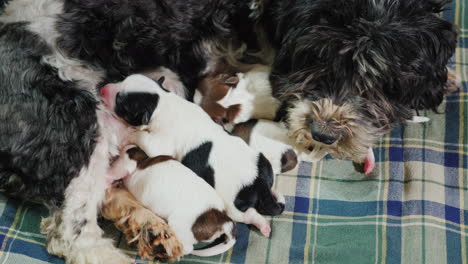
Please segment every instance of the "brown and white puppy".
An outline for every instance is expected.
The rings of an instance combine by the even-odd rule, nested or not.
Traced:
[[[289,144],[287,134],[287,129],[282,124],[273,121],[252,119],[246,122],[238,124],[233,129],[232,134],[241,138],[251,147],[265,155],[272,165],[273,171],[277,173],[290,171],[296,167],[298,163],[298,158],[297,153],[300,153]]]
[[[214,189],[192,171],[170,156],[159,156],[150,158],[139,147],[131,147],[123,151],[116,162],[118,167],[123,169],[129,175],[124,178],[125,185],[128,189],[144,206],[166,219],[169,225],[183,245],[183,255],[190,254],[201,256],[211,256],[223,253],[231,248],[235,243],[235,224],[226,214],[223,200],[218,195]],[[193,246],[199,242],[214,242],[204,248],[195,250]]]
[[[127,190],[122,181],[115,181],[107,190],[102,204],[101,213],[104,218],[113,222],[119,230],[123,232],[129,244],[134,244],[138,247],[141,258],[154,258],[167,261],[173,261],[182,255],[182,247],[176,236],[172,230],[166,227],[166,222],[144,206]],[[154,232],[157,230],[165,230],[162,232]]]
[[[246,73],[238,72],[231,75],[225,74],[221,74],[206,78],[195,94],[194,102],[200,105],[216,123],[218,123],[230,131],[235,124],[245,122],[251,119],[265,119],[274,120],[280,102],[272,96],[270,83],[269,81],[270,67],[262,65],[253,65]]]
[[[269,80],[270,67],[262,65],[254,65],[244,73],[221,74],[204,79],[198,91],[195,95],[195,101],[214,121],[233,133],[237,136],[243,136],[245,129],[253,123],[249,121],[244,125],[237,127],[236,131],[232,131],[235,125],[245,122],[252,119],[265,119],[274,120],[280,102],[272,96]],[[264,137],[256,133],[256,139],[251,141],[243,138],[252,148],[264,154],[271,164],[274,174],[291,170],[297,163],[297,156],[292,146]]]

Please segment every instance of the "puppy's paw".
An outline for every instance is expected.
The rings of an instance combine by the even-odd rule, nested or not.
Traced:
[[[156,259],[168,261],[173,261],[180,257],[183,253],[181,244],[170,228],[163,219],[159,218],[146,208],[141,208],[141,209],[134,211],[126,223],[128,225],[124,232],[126,234],[128,241],[136,243],[141,257],[151,259]]]

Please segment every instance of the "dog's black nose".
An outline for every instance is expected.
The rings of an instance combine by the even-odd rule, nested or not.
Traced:
[[[311,129],[312,138],[316,141],[320,142],[327,145],[330,145],[337,141],[338,137],[318,131],[317,125],[316,124],[312,124]]]
[[[312,133],[312,135],[313,139],[319,142],[323,143],[327,145],[330,145],[334,143],[337,139],[336,137],[330,136],[325,134],[317,133]]]

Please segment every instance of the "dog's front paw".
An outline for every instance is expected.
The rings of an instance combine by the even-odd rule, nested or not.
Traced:
[[[178,259],[183,253],[183,249],[182,245],[165,221],[152,213],[152,212],[145,208],[141,208],[141,209],[134,211],[126,223],[128,224],[127,228],[123,229],[129,242],[136,242],[140,256],[144,258],[171,261]]]

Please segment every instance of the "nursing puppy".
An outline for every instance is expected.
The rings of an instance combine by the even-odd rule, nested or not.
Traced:
[[[124,182],[129,191],[145,206],[165,219],[183,245],[183,253],[204,256],[210,256],[220,254],[230,249],[235,243],[235,224],[226,214],[223,200],[219,197],[215,190],[193,172],[171,157],[167,156],[149,157],[138,147],[132,147],[122,153],[116,162],[120,168],[124,168],[129,175],[124,178]],[[203,249],[193,251],[193,245],[199,242],[210,242],[217,241]]]
[[[273,173],[270,162],[261,154],[251,149],[242,139],[229,135],[218,125],[198,106],[188,102],[173,94],[166,91],[157,83],[142,75],[132,75],[120,83],[107,85],[100,89],[107,107],[115,111],[116,115],[137,128],[138,132],[134,134],[133,142],[141,148],[149,156],[157,156],[164,155],[173,156],[215,188],[226,204],[227,213],[233,220],[257,226],[265,236],[269,236],[271,230],[268,221],[258,213],[269,215],[279,215],[284,209],[284,197],[274,194],[272,190],[273,180]]]

